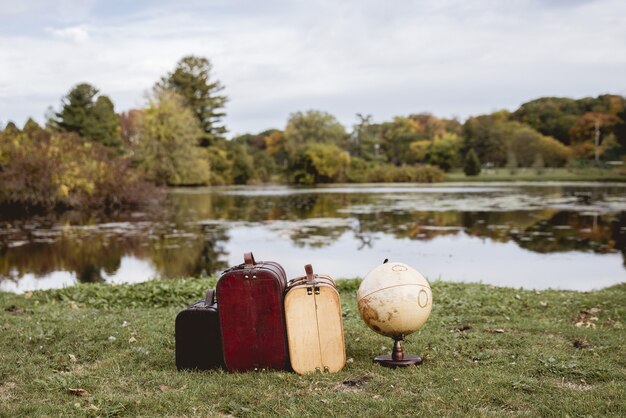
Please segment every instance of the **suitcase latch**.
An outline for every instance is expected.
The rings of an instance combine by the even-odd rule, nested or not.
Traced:
[[[314,291],[316,295],[319,295],[320,293],[320,289],[318,286],[314,286],[312,287],[307,287],[307,295],[312,295]]]

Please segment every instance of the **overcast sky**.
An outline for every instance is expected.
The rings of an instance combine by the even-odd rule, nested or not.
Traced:
[[[214,76],[224,84],[228,99],[226,123],[231,135],[284,127],[291,112],[313,109],[331,112],[349,129],[359,113],[373,115],[375,121],[426,111],[442,117],[465,117],[504,108],[514,110],[523,102],[542,96],[581,97],[609,93],[626,95],[626,0],[444,0],[430,1],[310,0],[136,1],[114,0],[0,0],[0,124],[12,120],[21,125],[30,115],[42,122],[48,105],[58,110],[61,98],[78,82],[89,82],[113,99],[117,112],[144,105],[146,93],[160,77],[173,69],[180,58],[191,53],[209,58],[214,66]]]

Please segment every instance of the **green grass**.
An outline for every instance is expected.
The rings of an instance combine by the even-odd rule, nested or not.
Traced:
[[[391,341],[370,331],[359,318],[355,300],[356,281],[341,281],[348,363],[341,373],[300,376],[287,372],[257,372],[238,374],[221,371],[203,372],[176,372],[174,361],[174,317],[181,308],[202,297],[203,290],[215,281],[213,280],[158,281],[132,286],[79,285],[71,288],[20,295],[0,293],[0,416],[257,416],[261,415],[316,416],[494,416],[511,415],[534,416],[626,416],[626,361],[624,325],[626,321],[626,283],[590,293],[563,291],[526,291],[473,284],[433,283],[434,307],[429,321],[421,331],[411,336],[404,350],[410,354],[421,354],[426,359],[421,366],[395,370],[382,368],[372,363],[372,357],[390,351]],[[84,389],[83,397],[72,393],[70,389]]]
[[[540,175],[535,169],[529,168],[521,168],[517,170],[515,174],[511,174],[509,170],[505,168],[501,168],[488,170],[484,170],[477,176],[467,176],[460,170],[450,172],[446,174],[446,181],[451,182],[471,182],[475,181],[479,182],[490,181],[591,181],[614,182],[626,182],[626,174],[620,174],[616,169],[592,168],[546,168]]]

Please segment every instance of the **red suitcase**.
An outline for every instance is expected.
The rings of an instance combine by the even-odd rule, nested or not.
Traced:
[[[225,366],[230,371],[242,371],[258,369],[286,369],[289,363],[285,325],[283,300],[287,279],[284,269],[276,262],[255,262],[252,253],[245,253],[243,264],[230,268],[223,273],[217,283],[217,296]]]

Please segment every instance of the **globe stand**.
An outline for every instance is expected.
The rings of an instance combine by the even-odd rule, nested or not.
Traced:
[[[395,340],[391,356],[379,356],[375,357],[373,361],[381,366],[390,368],[405,367],[413,365],[418,365],[422,363],[422,358],[418,356],[405,356],[403,351],[402,342],[405,336],[400,336],[398,337],[394,337],[394,341]]]

